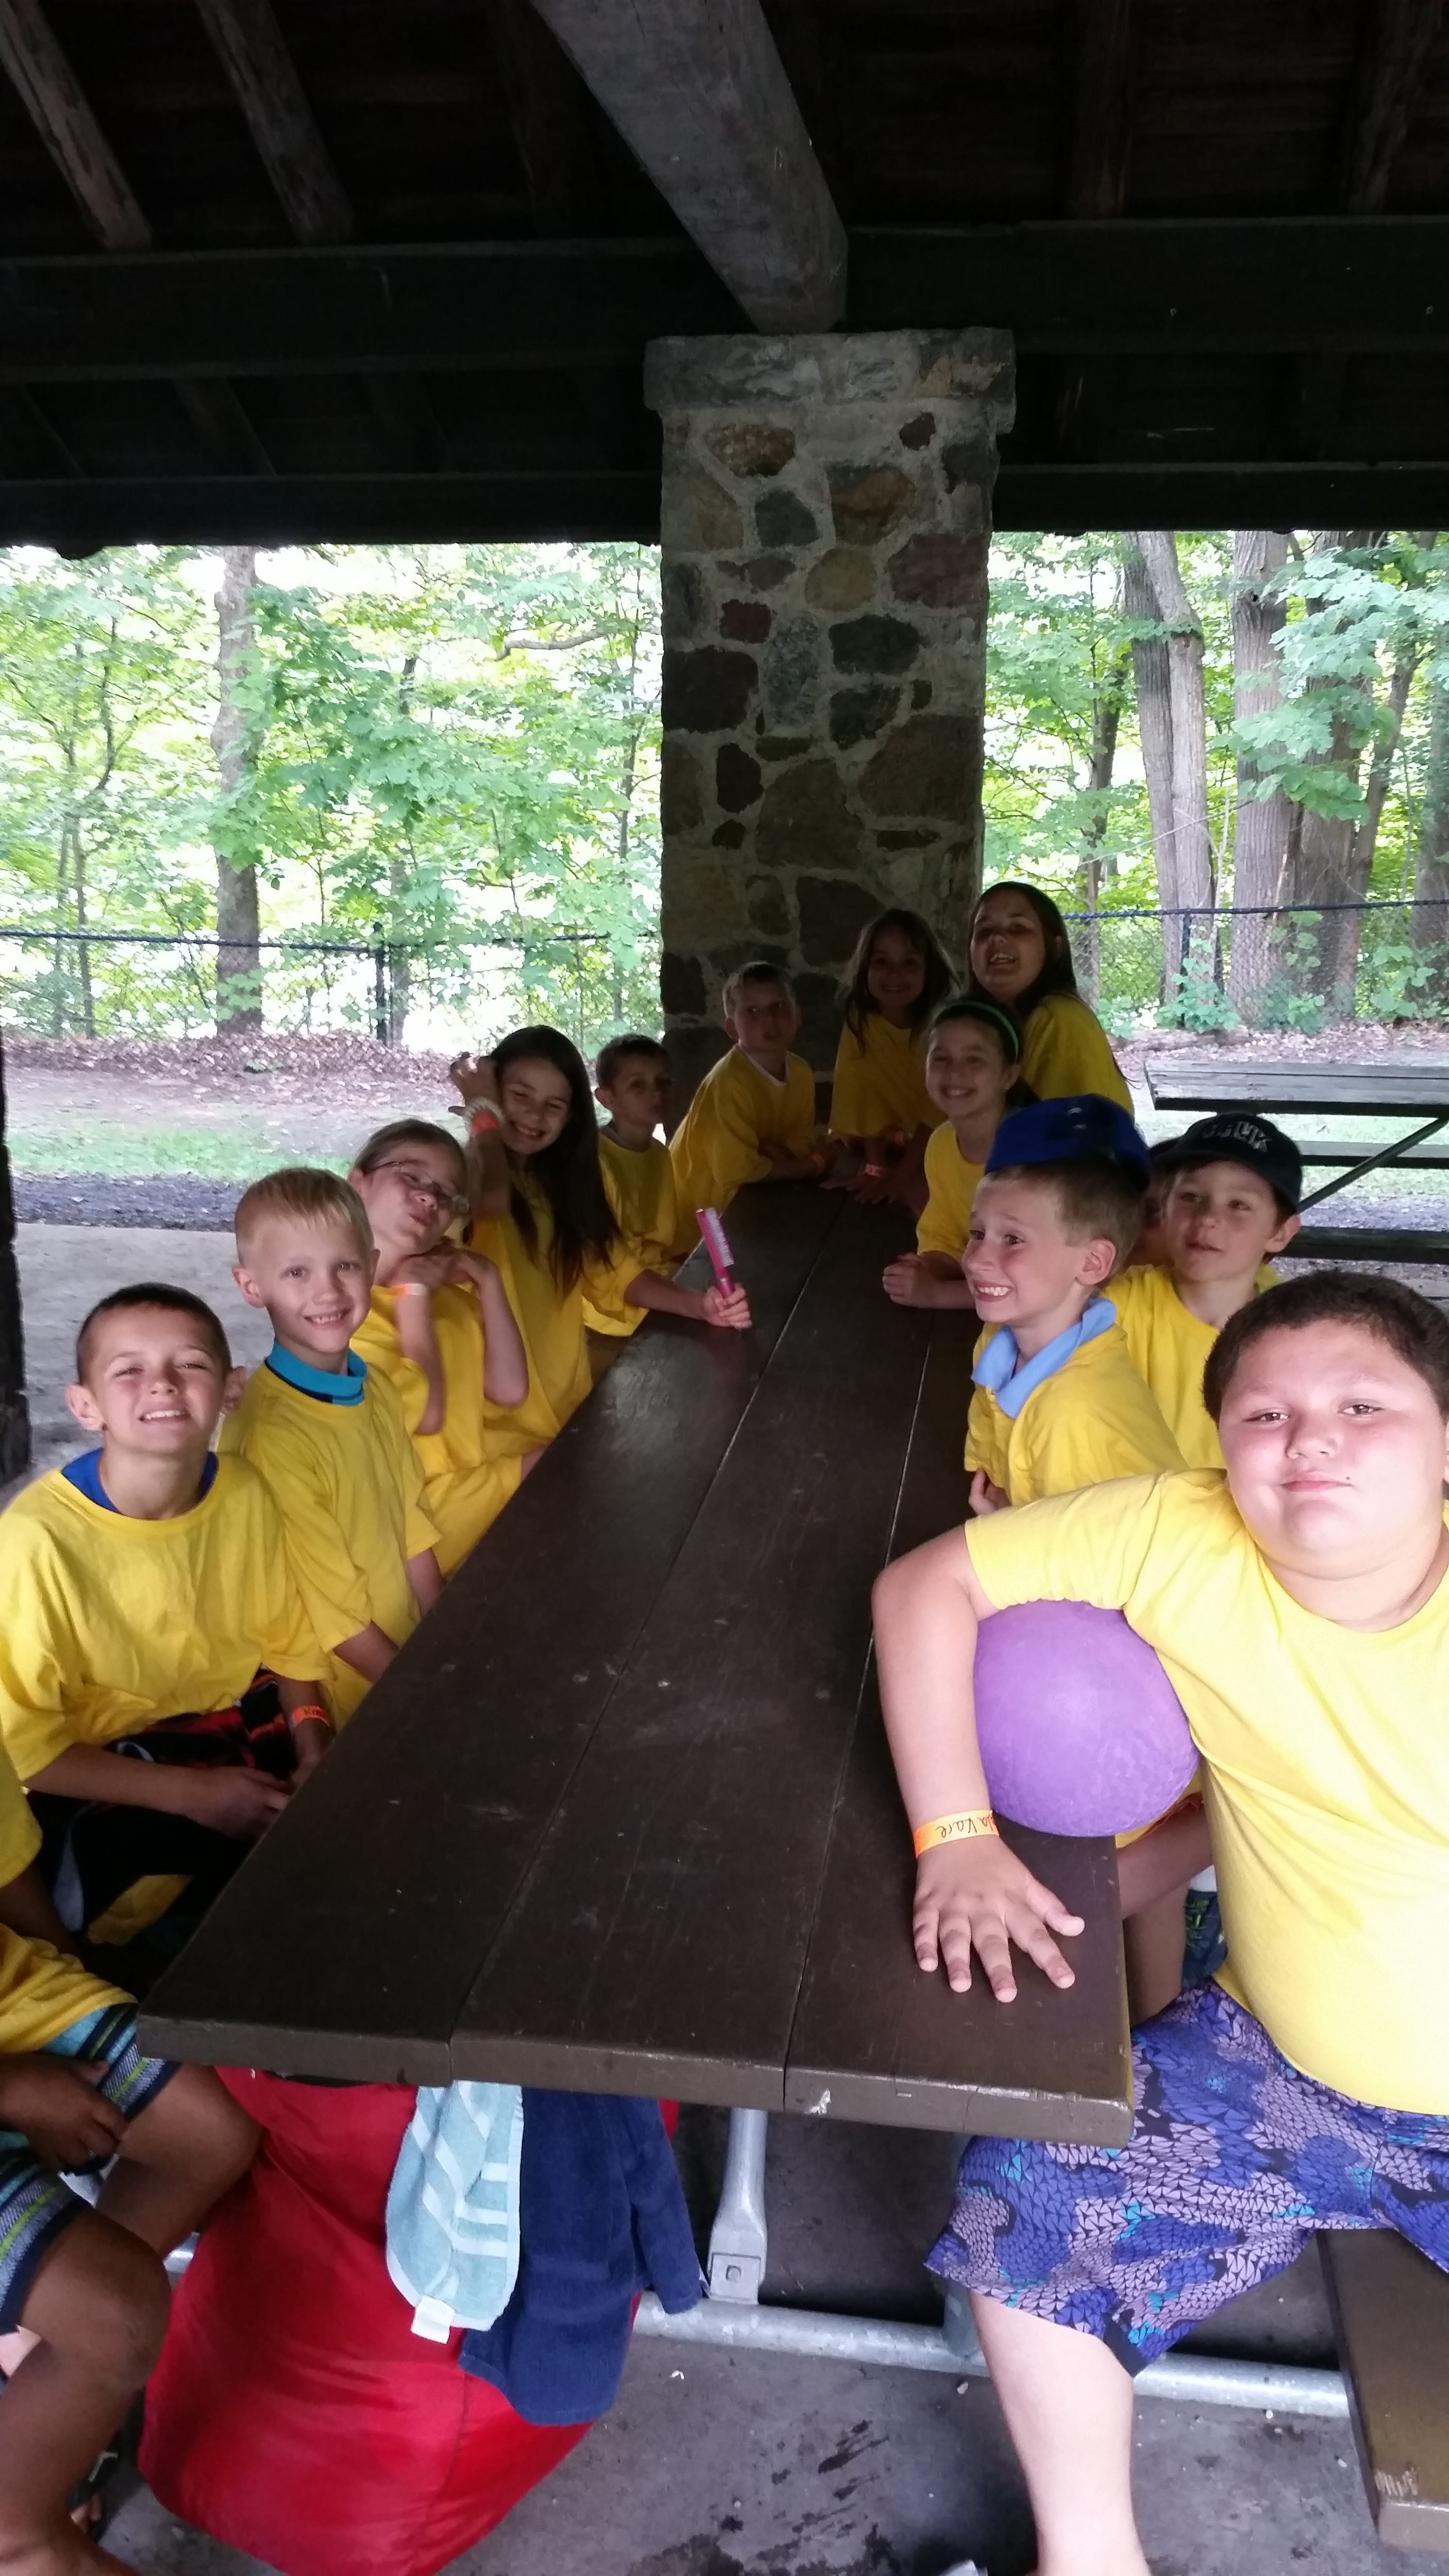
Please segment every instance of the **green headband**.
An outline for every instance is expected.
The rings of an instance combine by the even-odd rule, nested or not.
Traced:
[[[991,1001],[972,997],[957,997],[940,1006],[931,1021],[928,1036],[945,1023],[954,1019],[975,1018],[993,1027],[1002,1040],[1008,1063],[1020,1063],[1022,1051],[1022,1039],[1017,1025],[1006,1011]]]

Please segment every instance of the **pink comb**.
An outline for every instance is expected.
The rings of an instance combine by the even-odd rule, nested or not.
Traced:
[[[736,1285],[733,1268],[733,1256],[719,1213],[710,1207],[696,1210],[702,1238],[709,1255],[717,1284],[723,1293],[731,1293]]]

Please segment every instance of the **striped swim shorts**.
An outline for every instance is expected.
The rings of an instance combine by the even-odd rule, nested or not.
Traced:
[[[0,2334],[19,2324],[35,2271],[56,2237],[88,2207],[59,2176],[46,2167],[19,2133],[0,2128]],[[170,2063],[142,2056],[137,2044],[135,2006],[121,2002],[87,2013],[45,2045],[43,2053],[104,2064],[108,2071],[95,2089],[130,2121],[159,2094],[176,2070]],[[103,2171],[106,2158],[86,2170]]]

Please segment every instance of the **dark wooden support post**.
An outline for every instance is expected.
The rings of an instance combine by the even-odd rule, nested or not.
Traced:
[[[15,1220],[6,1132],[6,1107],[3,1043],[0,1039],[0,1485],[23,1473],[31,1461],[31,1431],[27,1400],[20,1292],[15,1249]]]

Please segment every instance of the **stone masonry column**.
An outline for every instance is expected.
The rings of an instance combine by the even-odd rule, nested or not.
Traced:
[[[805,1019],[801,1048],[820,1073],[830,1070],[837,1036],[836,983],[865,919],[887,902],[921,910],[956,957],[979,880],[987,563],[998,435],[1014,417],[1013,346],[1005,332],[972,331],[659,340],[646,352],[645,399],[663,416],[663,1007],[684,1101],[725,1042],[717,1030],[720,986],[734,965],[763,954],[796,977]]]

